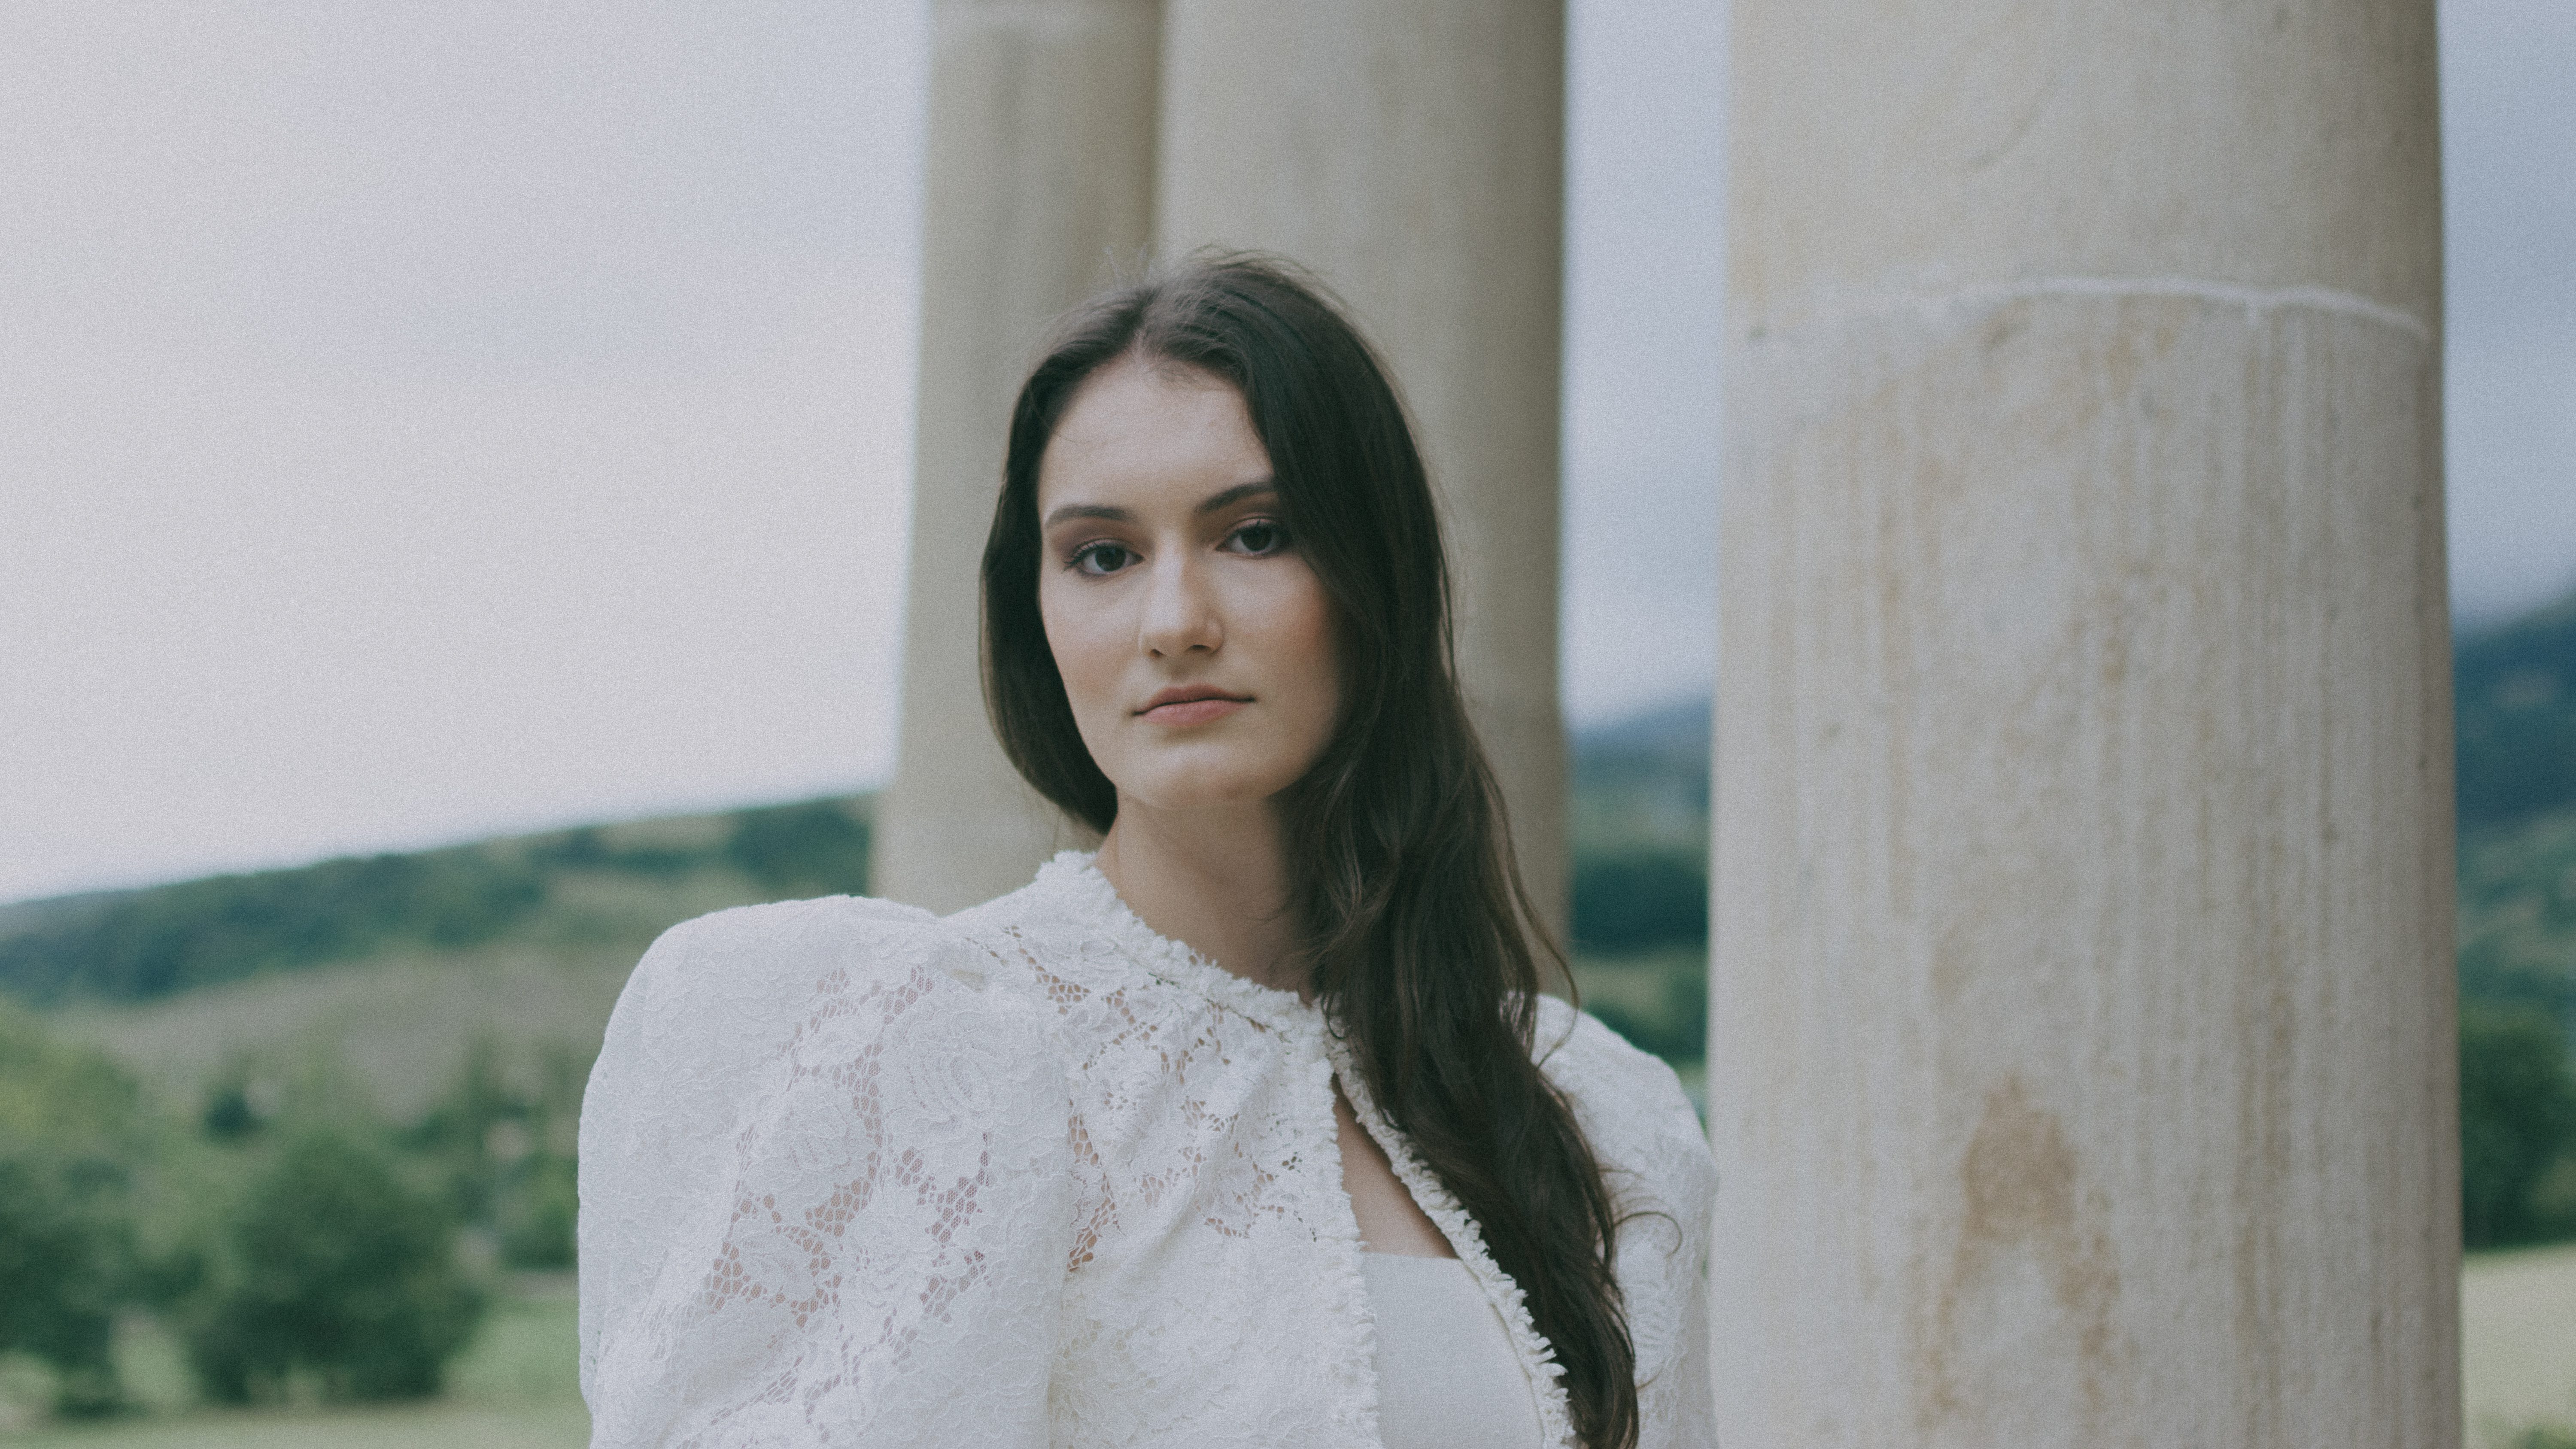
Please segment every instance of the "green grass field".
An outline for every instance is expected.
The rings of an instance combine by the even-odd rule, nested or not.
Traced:
[[[326,1061],[338,1064],[370,1094],[369,1107],[399,1121],[414,1117],[455,1075],[467,1045],[479,1039],[519,1048],[559,1045],[587,1060],[599,1041],[614,1003],[643,946],[619,945],[549,951],[507,944],[444,957],[419,954],[326,971],[278,973],[131,1007],[76,1006],[51,1015],[47,1024],[63,1038],[96,1046],[115,1058],[159,1099],[192,1111],[220,1066],[240,1058],[286,1064]]]
[[[141,1412],[105,1422],[0,1430],[0,1443],[15,1449],[478,1449],[579,1449],[589,1441],[589,1417],[577,1390],[576,1300],[568,1277],[527,1284],[496,1302],[471,1348],[452,1368],[447,1394],[433,1402],[377,1408],[216,1409],[193,1405],[177,1348],[146,1324],[136,1324],[121,1346],[123,1363]]]
[[[2549,1421],[2576,1431],[2576,1243],[2543,1248],[2479,1254],[2469,1259],[2462,1278],[2463,1382],[2469,1445],[2476,1449],[2506,1449],[2526,1428]]]

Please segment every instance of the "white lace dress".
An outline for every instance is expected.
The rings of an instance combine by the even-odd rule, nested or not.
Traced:
[[[618,1004],[584,1103],[580,1144],[581,1379],[599,1445],[1378,1446],[1376,1366],[1358,1232],[1341,1178],[1332,1095],[1334,1080],[1504,1322],[1549,1443],[1571,1442],[1557,1365],[1474,1225],[1377,1110],[1319,1009],[1220,969],[1142,925],[1084,855],[1064,854],[1022,890],[946,919],[882,901],[838,897],[725,911],[674,927],[645,955]],[[1713,1171],[1699,1126],[1670,1069],[1554,999],[1542,1003],[1539,1059],[1574,1106],[1624,1215],[1615,1262],[1637,1351],[1644,1449],[1710,1445],[1705,1272]]]

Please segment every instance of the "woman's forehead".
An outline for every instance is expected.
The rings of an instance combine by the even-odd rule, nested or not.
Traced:
[[[1041,458],[1038,482],[1039,515],[1046,517],[1067,506],[1137,509],[1196,508],[1213,495],[1270,479],[1270,463],[1239,392],[1228,383],[1197,370],[1121,358],[1086,380],[1060,419]]]

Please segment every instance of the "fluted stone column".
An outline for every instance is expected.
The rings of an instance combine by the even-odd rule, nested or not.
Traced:
[[[1561,925],[1565,888],[1565,759],[1557,692],[1558,448],[1564,19],[1562,0],[1169,0],[1166,11],[1156,250],[1168,257],[1208,244],[1274,250],[1317,270],[1351,306],[1384,353],[1410,405],[1444,511],[1460,585],[1459,650],[1466,687],[1513,813],[1515,839],[1529,883]]]
[[[1730,273],[1710,1108],[1722,1179],[1716,1281],[1720,1439],[1740,1445],[2452,1445],[2458,1442],[2449,702],[2439,437],[2440,261],[2433,0],[2281,0],[2277,3],[1737,0],[1732,37]]]
[[[1142,259],[1150,240],[1158,24],[1155,0],[934,0],[924,219],[922,328],[898,773],[880,809],[871,890],[945,912],[1018,887],[1052,849],[1084,843],[1079,831],[1018,780],[993,739],[982,705],[978,659],[978,566],[1001,475],[1011,401],[1053,318]]]

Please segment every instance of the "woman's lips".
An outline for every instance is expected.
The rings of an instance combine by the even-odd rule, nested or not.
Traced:
[[[1187,727],[1208,723],[1231,714],[1250,701],[1240,699],[1221,697],[1201,697],[1158,705],[1143,712],[1141,717],[1150,722],[1170,727]]]

